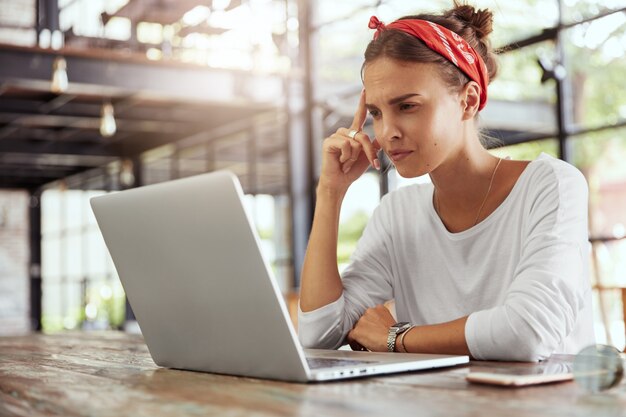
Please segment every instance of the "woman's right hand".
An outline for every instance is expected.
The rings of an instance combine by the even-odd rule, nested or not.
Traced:
[[[319,187],[329,190],[345,193],[350,185],[364,173],[371,164],[379,171],[380,163],[377,153],[381,148],[377,140],[371,141],[367,134],[361,131],[366,120],[367,112],[365,105],[365,90],[362,90],[358,106],[350,129],[340,128],[332,135],[323,141],[322,166],[319,182]],[[352,130],[358,132],[353,137],[349,137]]]

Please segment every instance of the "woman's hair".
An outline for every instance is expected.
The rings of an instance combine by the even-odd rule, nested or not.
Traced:
[[[459,91],[470,79],[452,63],[442,56],[429,48],[419,39],[402,31],[391,29],[384,29],[377,39],[371,41],[366,48],[362,72],[367,64],[379,58],[385,57],[403,61],[425,63],[432,63],[438,65],[442,79],[448,84],[453,91]],[[458,34],[466,40],[482,58],[486,66],[490,81],[494,79],[497,73],[498,67],[494,53],[487,37],[492,31],[493,14],[487,9],[477,10],[472,6],[460,3],[455,0],[453,8],[444,12],[440,15],[424,14],[405,16],[398,20],[415,19],[430,21],[440,25]]]

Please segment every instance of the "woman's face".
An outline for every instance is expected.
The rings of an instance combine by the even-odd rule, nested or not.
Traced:
[[[364,82],[366,98],[366,106],[372,116],[375,136],[385,152],[394,163],[399,174],[405,177],[415,177],[431,172],[456,148],[462,145],[462,106],[460,94],[454,92],[443,82],[438,74],[436,65],[400,61],[387,58],[380,58],[366,65],[364,72]]]

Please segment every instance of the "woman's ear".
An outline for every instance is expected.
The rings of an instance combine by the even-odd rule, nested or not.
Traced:
[[[480,86],[474,81],[469,81],[463,88],[461,94],[461,99],[462,111],[463,115],[462,120],[470,120],[474,118],[478,111],[480,103]]]

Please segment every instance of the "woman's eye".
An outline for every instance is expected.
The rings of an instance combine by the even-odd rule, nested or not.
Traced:
[[[416,106],[415,104],[403,103],[401,104],[400,105],[400,109],[403,110],[409,110],[415,107]]]
[[[370,110],[369,112],[372,117],[375,118],[379,117],[380,116],[380,112],[377,110]]]

